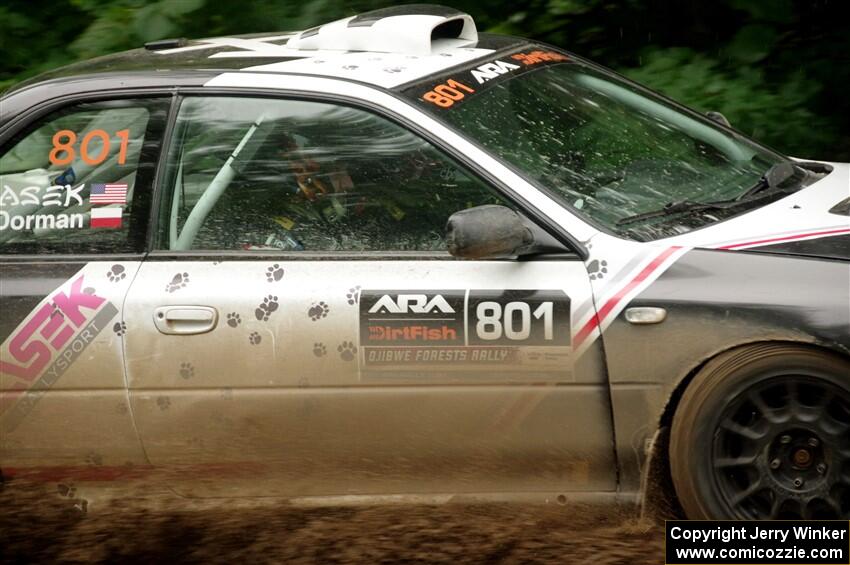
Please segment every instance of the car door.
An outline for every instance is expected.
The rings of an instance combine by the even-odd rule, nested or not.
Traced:
[[[114,472],[147,463],[133,424],[124,376],[123,341],[127,328],[121,317],[124,298],[141,261],[150,209],[151,188],[170,101],[166,98],[117,99],[71,103],[17,128],[0,133],[0,324],[0,468],[5,476],[28,474],[55,479],[95,479],[113,476]]]
[[[528,260],[459,261],[446,253],[444,227],[451,213],[478,205],[497,204],[519,209],[515,203],[424,139],[386,118],[359,108],[329,102],[229,96],[197,96],[182,100],[170,146],[159,206],[156,249],[141,266],[126,301],[126,343],[131,402],[146,452],[152,464],[177,472],[176,489],[191,494],[359,495],[409,493],[613,491],[616,476],[604,365],[599,347],[577,348],[573,342],[575,322],[594,314],[585,264],[573,253]]]

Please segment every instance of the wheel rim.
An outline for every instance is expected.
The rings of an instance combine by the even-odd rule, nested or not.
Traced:
[[[850,393],[828,380],[805,376],[781,376],[760,381],[743,390],[727,404],[715,422],[711,458],[715,486],[730,513],[736,517],[754,519],[850,519]]]

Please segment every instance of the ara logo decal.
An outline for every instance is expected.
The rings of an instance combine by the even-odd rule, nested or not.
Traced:
[[[572,361],[570,297],[561,289],[380,290],[363,289],[361,293],[359,334],[361,374],[381,379],[403,377],[405,373],[419,375],[434,369],[436,378],[444,371],[459,371],[454,374],[461,377],[466,371],[518,371],[564,371]]]
[[[26,396],[26,402],[19,403],[16,412],[21,416],[25,415],[43,393],[49,389],[118,313],[118,309],[104,297],[98,295],[94,288],[85,285],[84,275],[80,274],[66,283],[37,308],[12,334],[0,350],[0,373],[12,376],[18,381],[9,387],[17,392],[3,400],[9,401],[29,390]]]
[[[484,83],[519,68],[519,65],[505,62],[500,60],[498,60],[484,64],[471,71],[472,77],[480,84]]]
[[[426,313],[435,313],[452,314],[456,311],[451,307],[443,296],[437,294],[430,297],[425,294],[399,294],[395,300],[391,295],[385,294],[367,311],[371,314],[378,313],[390,313],[394,314],[411,313],[425,314]]]

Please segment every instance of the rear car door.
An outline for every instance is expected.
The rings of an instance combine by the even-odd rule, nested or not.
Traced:
[[[146,463],[132,420],[124,375],[123,341],[126,330],[121,313],[126,293],[141,262],[149,216],[153,180],[169,106],[169,97],[74,102],[0,132],[0,350],[0,469],[6,476],[31,473],[49,478],[96,478],[108,476],[102,472]]]
[[[531,260],[460,261],[445,252],[444,228],[451,213],[482,204],[518,205],[424,139],[384,117],[359,108],[329,102],[230,96],[197,96],[182,100],[170,145],[159,205],[156,249],[143,264],[127,298],[127,363],[131,400],[146,453],[153,464],[178,471],[177,489],[190,494],[320,495],[343,494],[610,491],[616,488],[611,423],[601,350],[595,345],[578,354],[573,342],[573,321],[592,314],[591,290],[584,264],[574,253]]]

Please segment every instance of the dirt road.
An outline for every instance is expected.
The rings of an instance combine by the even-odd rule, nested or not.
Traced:
[[[182,562],[395,563],[402,562],[425,563],[663,563],[662,545],[663,533],[659,526],[640,523],[633,511],[572,505],[525,506],[502,504],[389,505],[366,507],[295,507],[282,502],[247,505],[223,501],[196,506],[176,497],[157,498],[155,503],[130,495],[91,505],[87,513],[80,510],[87,505],[73,488],[53,485],[29,485],[11,482],[0,495],[0,562],[89,562],[93,561]]]

